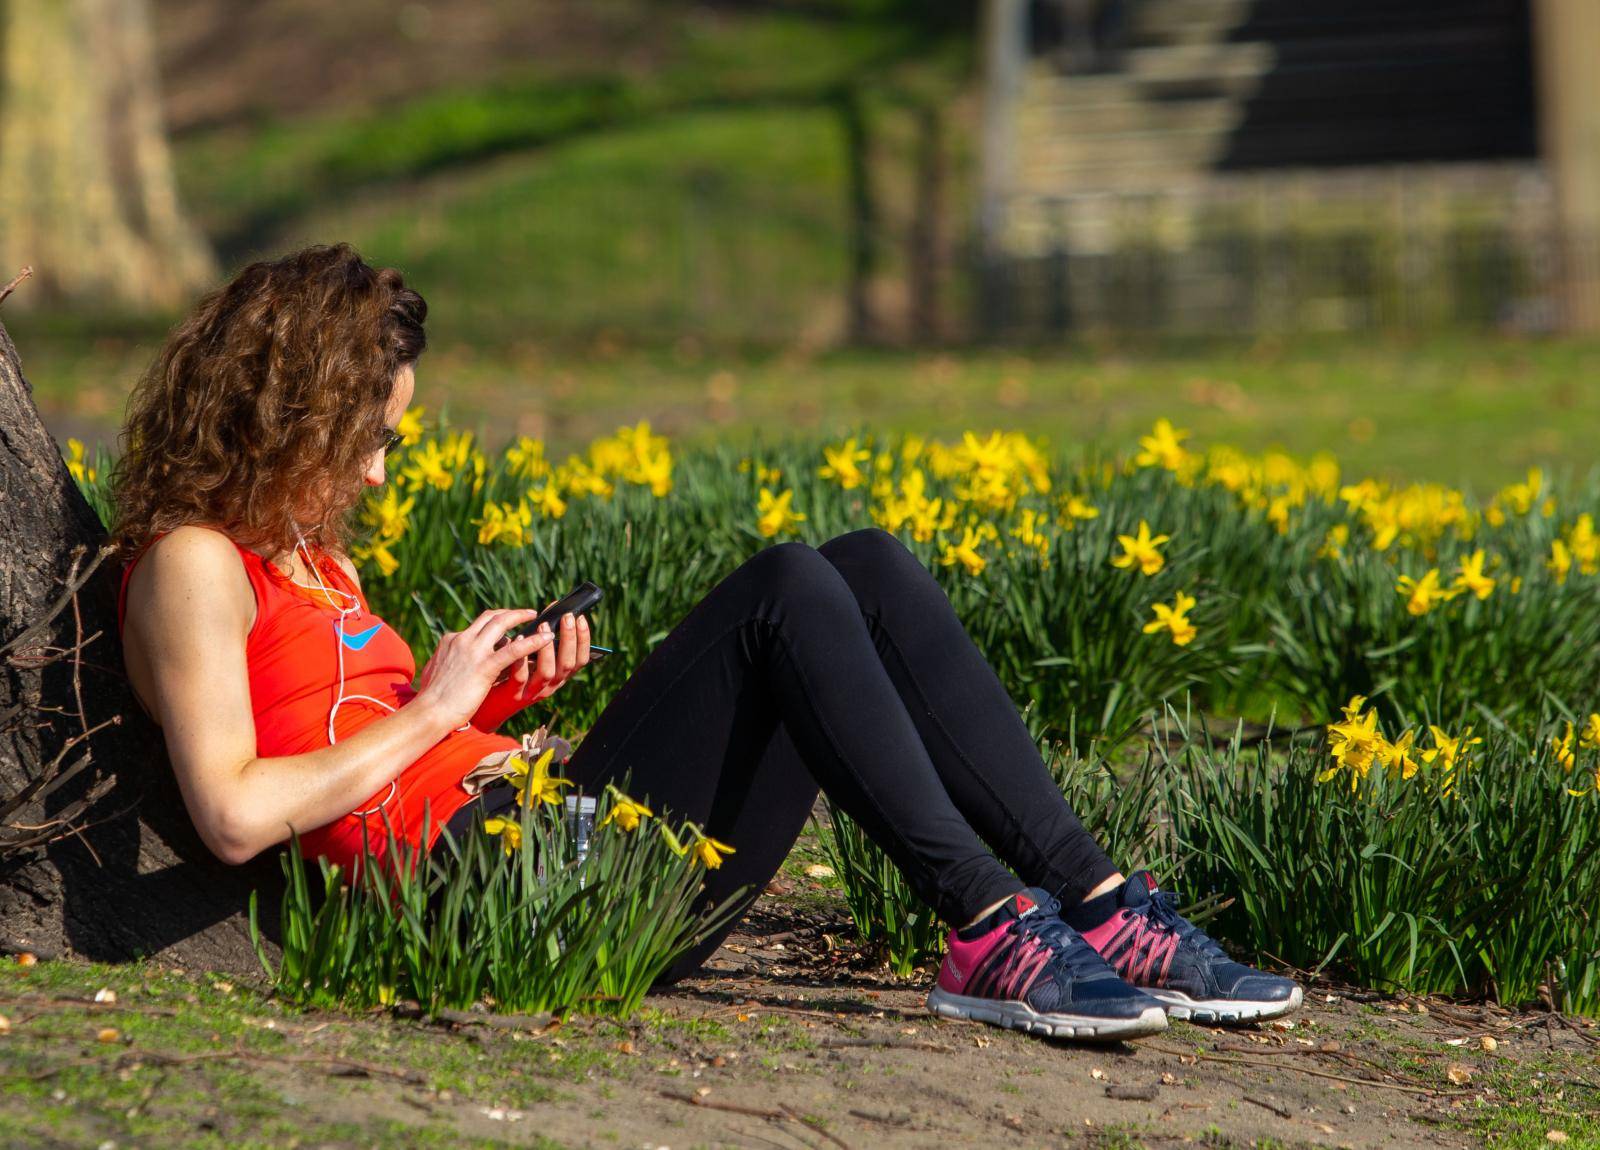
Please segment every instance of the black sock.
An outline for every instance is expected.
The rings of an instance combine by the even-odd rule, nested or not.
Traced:
[[[1110,918],[1118,908],[1121,895],[1126,884],[1125,881],[1109,892],[1087,899],[1070,908],[1064,908],[1061,916],[1073,929],[1081,932],[1094,929]]]
[[[956,932],[958,938],[968,942],[979,937],[1005,922],[1020,917],[1017,902],[1018,897],[1026,892],[1019,892],[1007,898],[999,907],[969,926],[958,928]]]

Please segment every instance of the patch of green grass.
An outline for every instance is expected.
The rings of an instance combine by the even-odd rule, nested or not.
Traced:
[[[764,335],[774,341],[808,326],[817,310],[836,303],[846,275],[847,239],[844,206],[844,162],[835,114],[824,106],[696,112],[584,138],[537,153],[523,154],[438,184],[352,202],[331,201],[296,221],[296,234],[347,238],[372,262],[400,267],[427,297],[443,341],[508,343],[554,331],[577,333],[619,330],[668,338],[686,330],[717,341]]]
[[[447,403],[458,427],[481,423],[491,447],[518,432],[543,436],[557,456],[643,417],[683,447],[781,430],[801,434],[834,432],[857,423],[949,436],[967,429],[1022,428],[1060,444],[1099,441],[1125,449],[1161,415],[1194,432],[1193,444],[1227,443],[1249,451],[1277,446],[1300,455],[1332,450],[1349,477],[1370,474],[1462,484],[1481,494],[1521,476],[1531,464],[1581,474],[1594,465],[1600,409],[1577,401],[1600,368],[1600,340],[1528,341],[1466,336],[1415,341],[1384,339],[1307,340],[1279,345],[1189,344],[1083,347],[1037,351],[968,350],[944,354],[844,351],[809,358],[778,352],[716,350],[692,341],[673,347],[632,346],[606,338],[584,348],[562,348],[536,341],[507,345],[446,334],[470,303],[445,302],[444,283],[415,280],[439,310],[430,313],[431,347],[419,366],[417,400],[435,411]],[[109,436],[120,420],[123,398],[138,369],[159,347],[160,331],[97,337],[92,329],[21,315],[6,318],[48,423],[62,435]],[[796,266],[817,267],[815,252]]]

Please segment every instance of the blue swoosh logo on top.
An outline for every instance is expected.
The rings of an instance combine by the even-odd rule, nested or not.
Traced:
[[[381,628],[382,624],[378,623],[365,631],[354,634],[340,633],[345,646],[350,650],[358,652],[365,647]]]

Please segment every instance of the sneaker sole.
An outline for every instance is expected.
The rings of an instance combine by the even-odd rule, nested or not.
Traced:
[[[936,1015],[947,1018],[978,1021],[1057,1039],[1097,1040],[1110,1041],[1139,1037],[1160,1032],[1168,1028],[1167,1011],[1155,1004],[1133,1019],[1111,1019],[1094,1016],[1059,1013],[1041,1013],[1019,1001],[1005,1001],[964,996],[947,992],[936,986],[927,998],[928,1009]]]
[[[1279,1017],[1300,1007],[1303,1000],[1303,990],[1297,985],[1288,999],[1280,1001],[1258,1001],[1221,999],[1196,1000],[1181,992],[1159,988],[1141,987],[1142,991],[1161,1002],[1171,1017],[1198,1023],[1237,1023],[1257,1021]]]

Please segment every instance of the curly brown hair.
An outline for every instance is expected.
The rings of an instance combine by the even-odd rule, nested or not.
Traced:
[[[161,533],[186,524],[206,524],[271,557],[293,546],[296,523],[307,538],[341,551],[348,543],[350,513],[360,498],[364,470],[384,434],[384,418],[398,372],[425,350],[426,303],[395,268],[373,269],[349,244],[311,246],[274,260],[253,262],[203,298],[175,329],[131,393],[113,477],[116,514],[113,535],[127,557]],[[323,492],[319,513],[306,512],[307,492]]]

